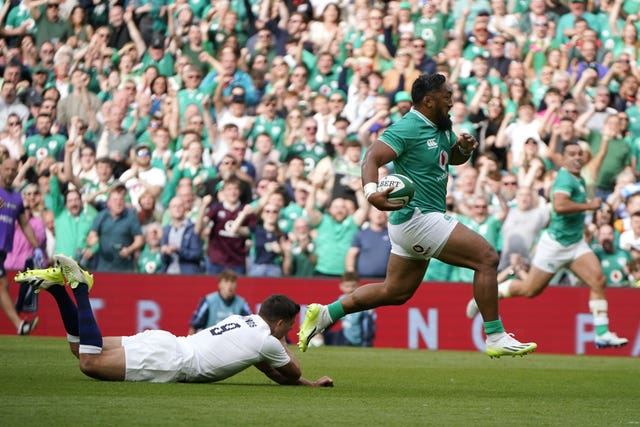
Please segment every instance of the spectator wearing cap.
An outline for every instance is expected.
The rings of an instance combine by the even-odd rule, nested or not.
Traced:
[[[38,64],[33,68],[31,73],[32,81],[26,100],[33,102],[37,99],[39,99],[41,104],[43,99],[42,95],[46,86],[49,75],[48,71],[42,67],[42,65]]]
[[[151,39],[147,49],[145,49],[141,58],[141,62],[144,69],[150,66],[155,66],[161,76],[168,77],[174,75],[174,65],[175,63],[174,58],[175,56],[172,51],[165,50],[165,42],[163,37],[158,34],[154,34]]]
[[[588,27],[596,29],[599,28],[596,16],[586,10],[585,0],[570,0],[569,7],[569,12],[560,16],[557,22],[556,33],[556,39],[560,44],[565,44],[571,40],[574,36],[579,35],[575,27],[576,20],[584,19],[587,23]]]
[[[65,43],[68,38],[72,36],[73,32],[71,27],[67,21],[61,18],[59,14],[60,0],[48,0],[44,2],[35,1],[29,2],[30,13],[35,21],[35,38],[36,44],[39,48],[45,41],[50,41],[55,45],[60,45]],[[44,12],[40,9],[44,4]]]
[[[255,122],[255,117],[250,115],[246,99],[246,94],[243,88],[239,86],[233,88],[228,99],[222,98],[222,91],[219,85],[213,97],[213,102],[217,115],[218,128],[223,129],[227,124],[231,123],[235,124],[238,128],[240,138],[244,138],[251,130]]]
[[[100,109],[101,103],[97,96],[88,90],[88,86],[90,78],[84,69],[80,68],[75,68],[71,74],[71,91],[68,96],[60,100],[57,106],[57,120],[66,127],[69,127],[72,117],[78,117],[88,124],[90,129],[94,131],[97,130],[98,124],[96,118],[96,114]]]
[[[135,160],[130,169],[127,170],[120,176],[119,181],[123,183],[127,189],[132,205],[137,208],[139,205],[139,199],[142,194],[147,192],[151,194],[154,198],[158,198],[167,182],[166,173],[160,168],[151,166],[151,158],[152,150],[150,144],[140,143],[135,147]]]
[[[3,81],[0,91],[0,123],[6,123],[10,114],[14,114],[18,116],[22,124],[26,124],[29,114],[29,109],[18,99],[17,94],[16,83],[9,81]]]
[[[394,106],[391,110],[390,119],[392,123],[396,122],[408,112],[409,112],[412,106],[412,100],[410,92],[404,91],[398,91],[395,95],[393,101]]]
[[[100,212],[95,218],[87,238],[87,244],[94,249],[96,267],[96,271],[119,272],[134,272],[134,254],[144,246],[144,239],[136,214],[125,206],[126,189],[123,184],[118,184],[110,190],[107,202],[107,209]]]

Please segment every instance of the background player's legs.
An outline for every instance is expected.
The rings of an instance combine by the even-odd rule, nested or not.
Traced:
[[[597,257],[593,252],[587,252],[578,257],[570,266],[570,270],[573,272],[590,287],[589,309],[593,315],[593,319],[596,338],[595,339],[596,345],[600,347],[618,347],[627,344],[628,340],[609,332],[608,305],[605,294],[606,280]]]
[[[20,326],[22,321],[19,316],[14,306],[14,304],[9,292],[9,282],[8,277],[4,276],[0,278],[0,306],[6,315],[9,319],[14,325],[17,330]]]
[[[525,280],[513,279],[502,282],[499,286],[499,298],[506,298],[519,296],[523,297],[532,298],[540,294],[547,286],[555,274],[544,271],[534,266],[530,270]]]

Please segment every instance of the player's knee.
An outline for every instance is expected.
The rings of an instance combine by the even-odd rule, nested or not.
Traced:
[[[606,285],[606,278],[604,274],[600,273],[599,273],[590,278],[589,284],[588,282],[591,289],[597,291],[601,291],[605,289]]]
[[[81,372],[90,377],[94,378],[98,378],[97,374],[98,366],[96,363],[96,358],[86,355],[79,355],[79,365]]]
[[[480,259],[479,260],[480,268],[490,270],[497,270],[499,262],[499,257],[496,251],[491,247],[490,247],[479,254]]]

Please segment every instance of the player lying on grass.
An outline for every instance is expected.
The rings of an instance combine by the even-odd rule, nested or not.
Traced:
[[[314,382],[302,377],[299,361],[290,352],[285,342],[285,336],[291,330],[300,309],[299,305],[284,295],[272,295],[263,302],[258,315],[243,316],[233,315],[211,327],[186,337],[177,337],[167,331],[151,330],[132,336],[107,337],[103,338],[92,311],[88,295],[93,283],[93,277],[79,267],[74,260],[63,255],[55,255],[55,259],[59,266],[43,270],[30,270],[16,275],[16,281],[29,284],[39,292],[44,288],[52,295],[58,304],[72,353],[79,358],[81,371],[88,376],[102,380],[121,381],[176,382],[216,382],[232,376],[253,365],[275,382],[285,385],[333,386],[333,380],[325,375]],[[64,286],[64,279],[73,291],[77,306],[72,300]]]

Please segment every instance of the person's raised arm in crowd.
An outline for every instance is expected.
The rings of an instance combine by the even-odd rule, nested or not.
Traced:
[[[313,184],[309,188],[309,194],[307,198],[304,210],[309,220],[310,225],[313,227],[317,226],[322,220],[322,213],[316,205],[317,192],[319,188],[323,187],[323,179],[314,179]]]
[[[134,17],[134,8],[131,2],[127,7],[123,15],[123,18],[127,28],[132,41],[134,42],[137,51],[138,59],[140,59],[144,54],[147,48],[147,46],[143,39],[137,26]]]
[[[201,207],[198,213],[195,225],[195,233],[203,237],[203,233],[208,223],[208,219],[207,212],[210,206],[213,201],[213,196],[208,194],[202,198]]]
[[[369,210],[371,206],[365,197],[364,194],[361,181],[359,178],[354,178],[349,182],[349,186],[354,192],[356,197],[357,203],[357,210],[353,214],[353,218],[355,223],[359,228],[365,222],[368,216]]]

